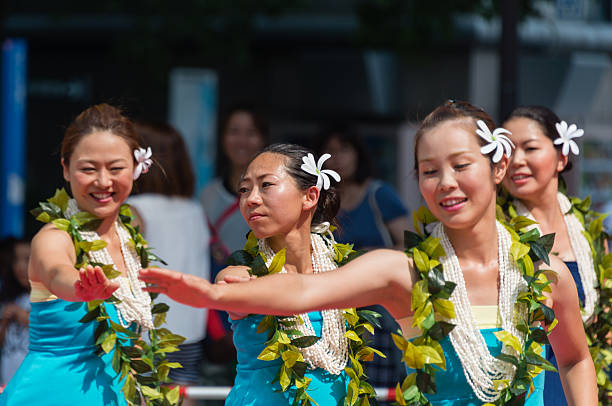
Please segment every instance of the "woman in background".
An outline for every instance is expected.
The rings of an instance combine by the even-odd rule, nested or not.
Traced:
[[[372,176],[372,163],[361,139],[352,134],[343,126],[337,126],[326,132],[320,152],[332,154],[328,162],[329,168],[338,172],[342,178],[342,182],[338,184],[341,205],[338,217],[339,228],[335,233],[340,240],[353,243],[356,250],[380,248],[392,248],[403,249],[403,233],[409,226],[408,211],[393,187],[389,184]],[[369,381],[376,387],[393,387],[406,373],[401,361],[401,353],[393,343],[391,333],[397,331],[399,327],[390,314],[381,306],[371,306],[370,309],[381,314],[380,325],[372,338],[375,347],[385,354],[387,358],[377,357],[366,365]]]
[[[0,383],[4,384],[8,383],[23,360],[27,353],[29,341],[28,332],[30,305],[29,298],[30,286],[27,272],[30,248],[29,242],[11,237],[6,237],[0,244],[0,270],[2,274],[0,289],[0,302],[2,306],[2,314],[0,322],[0,346],[2,350],[0,361],[1,367]]]
[[[156,164],[151,167],[147,176],[140,178],[136,183],[134,195],[128,199],[146,240],[160,258],[183,272],[206,279],[209,279],[209,234],[203,209],[199,203],[193,199],[195,179],[190,160],[183,139],[176,129],[166,123],[136,122],[135,129],[142,138],[145,145],[152,149]],[[179,346],[180,351],[166,354],[169,361],[181,363],[182,368],[172,369],[169,376],[176,383],[184,385],[201,383],[200,371],[203,361],[201,341],[205,338],[207,313],[206,309],[196,309],[170,300],[166,320],[169,330],[186,338],[185,342]],[[183,405],[193,405],[193,401],[185,398]]]

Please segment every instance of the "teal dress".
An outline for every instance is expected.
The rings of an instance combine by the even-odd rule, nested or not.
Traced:
[[[27,405],[48,406],[82,405],[93,406],[110,406],[127,405],[121,389],[122,384],[111,365],[113,352],[106,354],[101,357],[96,354],[93,338],[97,322],[82,323],[78,322],[87,312],[87,303],[71,302],[57,299],[52,301],[31,303],[29,334],[30,341],[28,354],[19,368],[0,396],[0,406],[23,406]],[[108,314],[114,321],[118,322],[116,308],[112,305],[106,305]]]
[[[238,320],[232,320],[233,338],[237,353],[237,373],[234,385],[225,402],[225,406],[277,406],[292,405],[295,397],[295,388],[288,388],[286,392],[282,392],[277,376],[282,360],[264,361],[256,359],[264,348],[267,340],[267,333],[257,333],[257,327],[264,316],[254,315]],[[349,378],[344,372],[339,375],[333,375],[322,369],[318,368],[313,370],[307,369],[305,376],[311,379],[307,393],[316,401],[319,406],[336,406],[343,403]],[[320,312],[308,313],[315,335],[320,337],[322,325],[322,316]]]
[[[440,343],[444,351],[446,359],[446,371],[438,370],[435,376],[436,381],[437,393],[432,395],[426,395],[429,401],[435,406],[479,406],[484,403],[477,398],[468,382],[467,382],[461,362],[450,341],[449,337],[445,337]],[[543,398],[544,374],[540,373],[534,380],[535,391],[529,397],[525,402],[525,406],[543,406]],[[502,347],[502,343],[494,336],[493,332],[501,330],[498,327],[493,329],[481,329],[480,331],[484,338],[490,353],[494,356],[498,355],[501,351]],[[414,372],[414,370],[408,369],[408,373]]]

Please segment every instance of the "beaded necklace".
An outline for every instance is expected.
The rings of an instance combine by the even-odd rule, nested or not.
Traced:
[[[295,387],[295,404],[304,406],[316,404],[307,391],[310,379],[305,376],[306,368],[321,368],[334,375],[344,372],[348,375],[349,380],[344,404],[348,406],[368,405],[371,398],[375,398],[376,394],[372,386],[367,383],[362,362],[373,360],[374,354],[385,357],[381,352],[369,346],[364,336],[365,332],[374,333],[374,326],[381,327],[377,320],[380,314],[367,310],[357,310],[353,308],[341,310],[323,310],[322,338],[316,337],[311,323],[307,314],[291,316],[276,316],[266,315],[257,327],[257,333],[268,332],[268,340],[257,359],[270,361],[281,358],[283,362],[279,371],[279,381],[283,392],[291,386]],[[248,265],[250,274],[260,276],[284,272],[285,248],[274,254],[265,240],[257,240],[250,231],[244,250],[235,251],[228,260],[229,265]],[[327,224],[323,227],[317,226],[312,228],[311,240],[313,272],[317,273],[330,271],[345,263],[358,254],[352,250],[352,245],[336,243],[331,232],[334,229]]]
[[[100,239],[96,231],[103,221],[87,212],[79,211],[75,201],[70,198],[64,189],[61,189],[31,212],[39,221],[46,223],[52,222],[58,229],[67,232],[73,242],[76,258],[75,268],[80,269],[89,265],[101,267],[108,279],[117,279],[121,287],[107,300],[94,300],[87,303],[88,312],[81,318],[80,323],[97,323],[93,338],[97,354],[101,355],[112,353],[112,367],[119,377],[119,381],[124,381],[122,390],[128,405],[135,406],[178,405],[180,400],[179,388],[166,386],[170,369],[182,367],[179,363],[167,361],[165,353],[179,351],[178,346],[185,338],[174,334],[167,329],[159,327],[165,322],[165,316],[169,307],[163,303],[152,304],[156,294],[148,294],[142,291],[143,283],[136,278],[140,269],[148,266],[150,261],[164,262],[150,251],[145,240],[136,228],[131,225],[132,215],[127,205],[122,205],[115,225],[120,241],[121,250],[126,266],[127,277],[120,276],[106,247],[107,243]],[[110,317],[106,308],[107,303],[116,307],[120,323],[115,323]],[[141,333],[148,333],[148,341],[141,339]],[[135,326],[140,332],[134,331],[127,326]]]
[[[344,371],[348,360],[346,330],[346,322],[341,309],[321,310],[323,320],[321,336],[314,345],[299,349],[311,369],[322,368],[332,374],[337,375]],[[333,259],[333,253],[325,243],[320,235],[311,233],[312,250],[311,259],[314,274],[331,271],[338,268]],[[298,330],[305,336],[315,336],[314,330],[307,313],[298,315],[302,322],[293,327]],[[266,265],[270,266],[275,254],[265,239],[259,241],[259,251],[263,253],[267,259]],[[287,273],[283,265],[281,273]]]
[[[496,389],[493,380],[512,380],[515,372],[513,365],[492,356],[489,351],[472,312],[462,271],[455,251],[445,232],[442,224],[438,223],[433,232],[433,236],[439,239],[446,254],[439,259],[443,266],[445,279],[451,281],[457,285],[450,298],[455,308],[455,317],[448,321],[456,326],[449,334],[451,343],[461,362],[466,379],[479,399],[484,402],[495,402],[499,397],[500,391]],[[518,331],[515,325],[514,310],[514,305],[519,292],[524,291],[526,284],[515,262],[510,260],[509,253],[511,242],[509,234],[500,223],[496,223],[498,246],[498,262],[500,285],[498,303],[503,329],[519,339],[521,346],[524,341],[524,334]],[[514,356],[518,355],[511,346],[503,345],[502,353]]]
[[[117,218],[114,226],[120,241],[121,251],[126,268],[126,276],[119,276],[115,279],[119,284],[119,288],[112,295],[120,301],[114,304],[117,308],[120,322],[123,327],[129,327],[132,322],[136,322],[140,327],[148,329],[154,328],[151,310],[151,299],[148,293],[142,290],[146,284],[138,279],[138,271],[142,268],[133,244],[129,244],[131,238],[129,233]],[[106,247],[86,253],[92,262],[114,266],[113,260]],[[86,231],[79,231],[80,236],[86,241],[93,242],[101,239],[96,230]],[[65,214],[69,218],[80,211],[74,198],[68,201],[68,207]]]
[[[540,237],[538,232],[522,234],[517,231],[533,222],[523,217],[515,218],[508,224],[497,223],[499,272],[500,276],[499,309],[502,320],[502,330],[493,333],[503,344],[501,353],[494,358],[490,354],[472,314],[462,273],[455,253],[443,229],[428,209],[421,207],[412,214],[417,233],[405,231],[405,245],[407,254],[412,258],[419,280],[412,286],[411,307],[414,313],[412,326],[421,330],[422,334],[412,340],[393,333],[394,342],[403,353],[402,361],[414,371],[396,389],[396,399],[399,405],[431,405],[425,394],[437,393],[435,376],[439,369],[446,369],[446,358],[439,341],[448,336],[462,364],[466,378],[477,397],[489,406],[509,404],[532,389],[532,379],[544,369],[555,370],[553,366],[542,357],[542,345],[548,342],[547,336],[556,325],[554,311],[543,303],[546,299],[542,292],[551,291],[545,269],[535,269],[533,260],[549,261],[548,254],[552,245],[546,236]],[[543,320],[548,326],[548,333],[540,327],[532,327]],[[433,235],[429,232],[433,224]]]
[[[582,316],[584,323],[591,318],[595,309],[595,305],[598,300],[598,293],[596,289],[597,283],[597,276],[594,268],[592,251],[588,241],[584,235],[585,229],[573,212],[571,203],[565,194],[558,192],[557,198],[564,220],[572,249],[576,257],[579,273],[585,296],[584,308],[582,310]],[[534,216],[520,200],[516,199],[513,203],[516,209],[518,215],[524,216],[535,221]],[[536,224],[530,227],[536,228],[541,232],[540,227]]]

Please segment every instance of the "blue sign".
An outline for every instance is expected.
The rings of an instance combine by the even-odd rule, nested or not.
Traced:
[[[24,233],[25,167],[25,147],[26,133],[25,128],[26,98],[27,45],[25,39],[6,39],[2,44],[2,64],[0,92],[1,96],[0,115],[1,156],[0,163],[0,236],[9,236],[22,237]]]

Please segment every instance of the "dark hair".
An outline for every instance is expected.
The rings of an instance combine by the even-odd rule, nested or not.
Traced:
[[[189,155],[186,149],[184,141],[179,132],[169,124],[161,122],[135,122],[135,130],[142,138],[145,146],[151,147],[155,164],[151,166],[149,172],[138,179],[135,193],[153,193],[173,196],[192,197],[194,193],[194,185],[195,179]]]
[[[61,155],[66,165],[69,165],[69,161],[76,146],[80,142],[82,138],[96,131],[108,131],[124,139],[132,151],[139,147],[140,141],[132,123],[127,117],[123,115],[120,109],[103,103],[89,107],[78,115],[67,128],[65,132],[61,147]]]
[[[471,119],[475,122],[481,119],[493,133],[496,126],[492,118],[482,109],[464,101],[447,100],[447,101],[435,109],[429,114],[425,118],[422,122],[415,135],[414,154],[414,164],[416,173],[418,177],[418,143],[425,133],[442,123],[449,120]],[[475,134],[480,145],[485,145],[485,140]]]
[[[13,301],[22,294],[28,292],[28,289],[21,284],[14,275],[14,263],[16,255],[15,251],[18,244],[25,243],[29,243],[26,240],[13,237],[5,237],[0,242],[0,261],[2,282],[0,285],[0,303],[4,303]]]
[[[253,160],[262,154],[267,153],[273,153],[285,156],[285,169],[295,182],[302,191],[317,184],[317,177],[308,173],[300,168],[303,163],[302,158],[313,152],[309,149],[295,144],[290,144],[276,143],[265,148],[254,157]],[[339,194],[334,186],[330,186],[327,190],[321,188],[319,198],[312,222],[312,225],[318,225],[324,222],[328,222],[333,225],[337,226],[336,216],[340,207],[340,198]]]
[[[223,178],[225,184],[229,183],[230,172],[229,168],[231,164],[223,148],[223,138],[228,129],[229,123],[234,114],[241,113],[246,113],[251,117],[253,124],[261,137],[264,145],[268,143],[269,139],[268,130],[269,132],[268,124],[264,117],[260,114],[252,107],[245,104],[240,104],[232,107],[224,113],[220,122],[217,138],[217,145],[216,176]]]
[[[363,184],[368,178],[372,176],[372,164],[368,154],[366,152],[366,148],[361,138],[351,132],[350,128],[344,124],[336,124],[329,127],[324,131],[321,134],[318,141],[317,150],[320,154],[324,153],[327,146],[332,139],[337,139],[342,145],[347,145],[354,149],[357,155],[357,161],[355,173],[352,180],[359,184]]]
[[[535,121],[539,126],[543,134],[553,141],[559,137],[559,133],[556,129],[556,124],[562,121],[553,111],[546,107],[542,106],[520,106],[513,110],[505,121],[506,122],[514,118],[526,118]],[[572,163],[568,160],[567,164],[560,173],[564,173],[572,169]],[[561,150],[562,145],[555,145],[553,144],[556,149]]]

